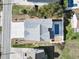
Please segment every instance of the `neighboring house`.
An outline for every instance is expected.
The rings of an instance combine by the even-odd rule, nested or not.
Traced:
[[[73,28],[75,32],[79,32],[79,9],[72,10],[74,11],[74,14],[71,20],[72,28]]]
[[[15,59],[13,58],[18,59],[47,59],[47,57],[43,49],[39,49],[27,48],[11,48],[12,55],[11,53],[10,58],[11,59]]]
[[[47,4],[51,2],[59,2],[61,0],[12,0],[12,3],[23,5],[42,5]]]
[[[79,8],[79,0],[68,0],[68,8],[66,9],[70,10]]]
[[[67,10],[72,10],[74,13],[72,17],[71,22],[72,27],[74,30],[74,32],[79,32],[79,0],[68,0],[68,6]]]
[[[63,25],[64,27],[63,20],[64,19],[27,19],[23,22],[24,21],[20,22],[12,22],[11,25],[11,39],[16,38],[25,38],[23,39],[28,40],[41,41],[49,41],[56,40],[60,40],[61,43],[65,41],[63,40],[64,38],[64,30]]]

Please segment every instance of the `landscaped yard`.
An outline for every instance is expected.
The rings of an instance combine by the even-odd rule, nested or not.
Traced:
[[[72,30],[71,25],[68,25],[66,22],[66,28],[64,28],[68,31],[64,33],[68,34],[66,36],[65,46],[63,50],[57,52],[61,53],[60,54],[60,56],[56,59],[79,59],[79,33],[75,33],[74,35],[73,28]],[[44,6],[41,8],[36,12],[36,10],[34,9],[27,8],[20,6],[14,6],[13,9],[13,14],[20,14],[25,13],[26,14],[27,12],[27,15],[29,11],[29,15],[32,16],[37,16],[42,17],[47,16],[45,17],[50,17],[50,18],[54,16],[59,16],[57,15],[62,16],[63,16],[63,11],[61,7],[60,5],[59,7],[59,4],[51,6],[50,3],[48,6]],[[24,48],[24,47],[28,48],[26,47],[30,48],[37,47],[33,45],[29,45],[23,44],[25,45],[13,45],[13,47],[19,47],[17,48],[21,47]],[[69,13],[68,11],[66,18],[69,19],[71,18],[72,14],[72,12]],[[69,20],[68,22],[70,22]],[[68,0],[66,0],[66,1],[67,1]],[[49,8],[50,7],[52,8]],[[66,21],[67,23],[67,20]],[[73,39],[73,40],[72,41],[72,39]],[[57,49],[58,49],[58,48],[57,47]]]
[[[13,5],[12,11],[13,9],[13,15],[17,15],[24,14],[25,15],[26,14],[32,17],[33,16],[40,18],[45,18],[43,17],[48,18],[54,18],[52,17],[57,18],[61,18],[63,15],[63,11],[62,6],[58,3],[49,3],[48,5],[40,6],[41,7],[29,6],[25,6],[21,5],[23,6],[19,5]]]

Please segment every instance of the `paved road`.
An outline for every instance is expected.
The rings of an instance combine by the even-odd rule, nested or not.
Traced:
[[[10,51],[10,24],[11,20],[12,16],[11,18],[12,11],[11,7],[12,8],[11,4],[7,4],[10,3],[11,0],[3,0],[3,5],[4,3],[3,8],[3,32],[2,37],[3,37],[1,46],[2,46],[1,50],[2,54],[9,53]],[[8,54],[4,55],[2,55],[1,59],[10,59],[10,55]]]

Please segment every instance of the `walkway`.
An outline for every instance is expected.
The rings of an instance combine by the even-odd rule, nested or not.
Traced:
[[[13,45],[16,44],[20,45],[23,44],[32,44],[36,46],[54,46],[56,44],[61,44],[62,43],[61,40],[48,41],[38,41],[30,40],[18,39],[12,39],[12,43]]]

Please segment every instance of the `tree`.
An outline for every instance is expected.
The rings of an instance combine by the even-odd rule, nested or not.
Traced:
[[[47,5],[43,5],[45,6],[40,7],[39,12],[40,17],[42,17],[47,16],[48,18],[57,17],[62,17],[63,15],[63,11],[62,6],[58,3],[50,3]]]
[[[64,14],[64,40],[66,40],[71,39],[69,38],[74,36],[71,34],[75,34],[72,32],[74,32],[71,26],[71,21],[70,23],[71,19],[72,15],[73,15],[73,11],[71,10],[67,10],[69,11],[65,11]],[[70,31],[71,31],[71,32],[70,33]],[[70,34],[70,35],[69,36],[69,34]],[[70,36],[71,35],[73,36]]]

